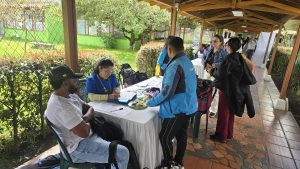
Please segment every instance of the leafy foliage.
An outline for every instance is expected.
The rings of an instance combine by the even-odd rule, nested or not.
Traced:
[[[95,20],[99,22],[97,23],[102,23],[114,25],[118,29],[122,31],[125,37],[130,41],[130,45],[133,50],[135,42],[143,39],[148,34],[152,32],[165,31],[164,28],[165,23],[168,22],[169,14],[164,10],[162,10],[155,6],[151,6],[145,2],[134,0],[109,0],[111,1],[103,0],[77,0],[77,7],[78,15],[87,20]]]
[[[157,60],[161,51],[163,48],[164,44],[162,43],[155,42],[151,42],[141,47],[142,48],[138,51],[136,59],[136,64],[139,71],[146,72],[148,76],[149,77],[150,77],[154,76],[155,72],[155,68],[157,63]],[[194,55],[193,53],[193,49],[189,47],[185,47],[185,54],[190,58],[188,59],[193,59]]]

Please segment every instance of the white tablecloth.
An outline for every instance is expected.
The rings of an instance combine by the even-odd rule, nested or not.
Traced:
[[[193,63],[195,70],[197,76],[198,74],[199,79],[200,78],[204,77],[204,72],[205,74],[204,67],[202,61],[202,59],[201,58],[197,58],[193,60],[192,61],[192,65]]]
[[[134,147],[140,162],[141,168],[147,167],[152,169],[159,165],[161,161],[163,155],[162,154],[161,146],[159,140],[159,132],[161,128],[161,121],[158,116],[159,107],[148,108],[143,110],[133,110],[127,107],[124,107],[124,112],[127,111],[125,116],[115,113],[103,113],[96,110],[103,109],[103,106],[111,105],[115,105],[114,103],[100,102],[91,102],[89,103],[95,110],[97,115],[102,115],[107,119],[115,123],[120,125],[124,132],[124,136],[126,140],[130,141]],[[137,92],[141,91],[146,87],[161,87],[162,78],[153,77],[149,79],[135,85],[129,87],[120,91],[137,91]]]

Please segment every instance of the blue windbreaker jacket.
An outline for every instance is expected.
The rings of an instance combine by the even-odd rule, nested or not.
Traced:
[[[197,111],[197,101],[196,88],[197,84],[195,71],[193,66],[191,62],[185,54],[181,54],[174,57],[169,63],[166,69],[163,79],[162,86],[162,90],[159,94],[148,101],[148,106],[152,107],[160,105],[159,116],[162,118],[174,118],[176,114],[183,113],[187,115],[191,115]]]

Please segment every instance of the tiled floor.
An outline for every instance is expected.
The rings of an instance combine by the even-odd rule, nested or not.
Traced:
[[[263,168],[277,169],[281,168],[286,169],[293,169],[300,168],[300,129],[294,118],[290,112],[282,112],[273,110],[273,107],[279,94],[273,82],[264,81],[261,76],[263,73],[261,69],[256,68],[255,73],[258,81],[256,85],[251,86],[252,95],[256,111],[256,116],[250,120],[246,112],[242,118],[235,117],[234,135],[233,139],[224,144],[214,142],[209,139],[209,135],[214,133],[216,122],[216,118],[209,118],[209,127],[207,136],[204,131],[205,125],[205,120],[204,115],[201,122],[201,128],[198,139],[194,139],[191,137],[192,127],[189,128],[189,135],[187,149],[184,163],[186,169],[218,169],[237,168],[248,169],[252,168],[256,169]],[[29,161],[28,163],[18,168],[34,168]],[[54,151],[52,150],[43,154],[44,156]],[[31,161],[36,161],[37,158]]]
[[[279,93],[272,81],[270,82],[264,81],[261,75],[263,74],[262,70],[256,67],[255,72],[258,81],[256,85],[250,87],[256,111],[256,116],[250,119],[245,112],[242,118],[235,117],[234,135],[234,139],[224,144],[213,142],[209,139],[209,135],[214,133],[216,123],[216,119],[209,119],[209,131],[206,136],[204,131],[205,125],[204,117],[202,120],[201,125],[200,138],[196,139],[189,137],[187,151],[185,159],[185,168],[190,169],[196,169],[232,168],[274,168],[293,169],[298,167],[300,169],[300,129],[291,112],[281,112],[273,109],[273,105],[276,103]]]

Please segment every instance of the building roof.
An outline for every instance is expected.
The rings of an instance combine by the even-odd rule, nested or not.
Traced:
[[[175,6],[181,14],[192,17],[194,19],[200,22],[211,25],[217,28],[226,28],[237,32],[241,32],[245,31],[254,32],[269,31],[273,30],[278,29],[280,25],[285,23],[290,19],[300,19],[300,0],[174,0],[144,0],[153,5],[157,5],[165,9],[170,9]],[[232,11],[242,11],[244,16],[238,17],[233,15]]]

